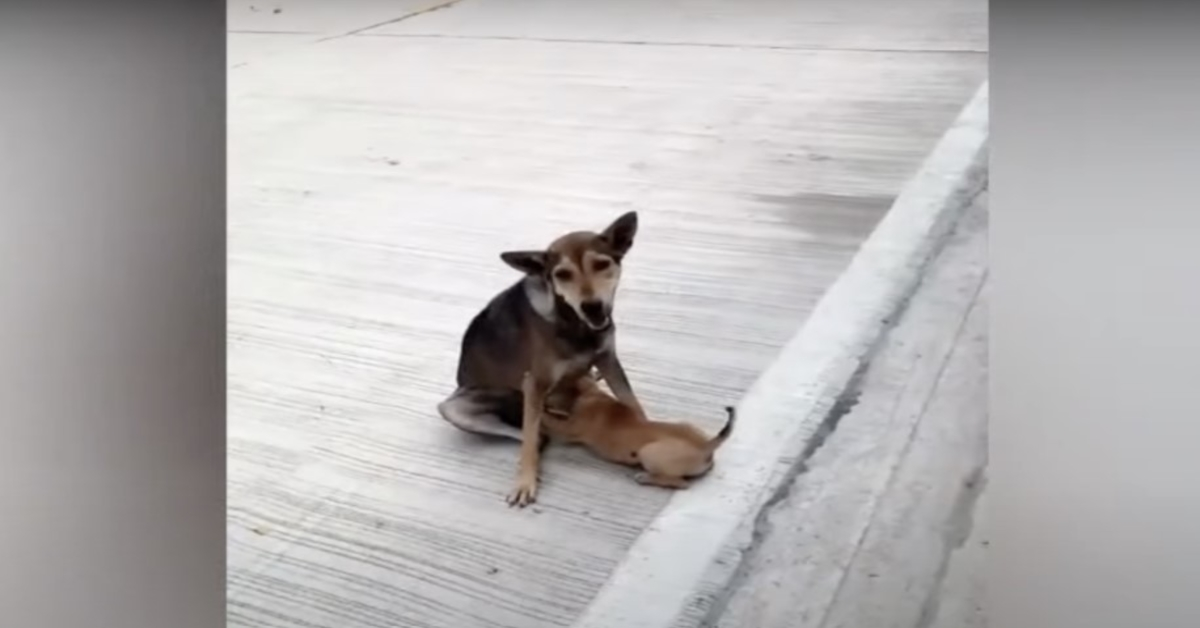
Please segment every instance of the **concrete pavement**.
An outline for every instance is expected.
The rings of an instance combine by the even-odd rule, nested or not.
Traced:
[[[932,628],[986,628],[989,622],[986,576],[986,565],[988,550],[990,546],[988,498],[986,484],[977,499],[970,519],[971,525],[962,544],[953,551],[946,566],[946,575],[937,591],[932,595],[926,616]]]
[[[592,3],[481,0],[230,3],[229,414],[229,621],[239,626],[514,626],[564,626],[578,621],[629,560],[627,553],[654,526],[670,495],[630,484],[628,476],[573,450],[551,450],[539,507],[522,513],[503,508],[515,450],[459,435],[438,420],[432,408],[451,386],[458,333],[487,298],[513,278],[495,257],[504,248],[538,246],[563,229],[599,226],[630,207],[642,211],[643,225],[618,306],[623,355],[650,411],[716,426],[722,405],[744,396],[814,308],[986,74],[986,5],[978,1],[920,0],[897,12],[879,1]]]

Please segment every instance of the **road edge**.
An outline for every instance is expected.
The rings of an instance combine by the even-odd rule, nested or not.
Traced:
[[[755,545],[759,516],[802,469],[807,454],[836,418],[838,401],[919,282],[924,270],[986,179],[989,129],[988,82],[983,83],[904,189],[840,277],[830,287],[806,321],[738,404],[739,428],[720,450],[715,472],[686,491],[677,492],[636,541],[574,626],[578,628],[667,628],[700,624],[720,596],[705,592],[724,591],[736,575],[740,560],[724,560],[731,553],[741,556]]]

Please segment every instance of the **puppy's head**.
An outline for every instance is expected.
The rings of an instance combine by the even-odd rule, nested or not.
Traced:
[[[621,262],[631,248],[636,234],[638,221],[636,212],[629,212],[618,218],[602,232],[573,232],[558,238],[544,251],[510,251],[501,254],[502,260],[518,271],[543,278],[557,301],[567,306],[582,321],[593,330],[602,331],[611,326],[612,309],[621,274]]]

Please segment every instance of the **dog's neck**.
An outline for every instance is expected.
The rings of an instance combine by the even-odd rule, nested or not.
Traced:
[[[556,310],[556,296],[543,278],[532,275],[524,277],[521,283],[526,297],[532,308],[539,316],[554,325],[558,317]]]

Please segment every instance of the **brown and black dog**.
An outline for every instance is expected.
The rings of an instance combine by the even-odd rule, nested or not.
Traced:
[[[457,389],[437,407],[443,419],[469,432],[515,438],[522,442],[515,489],[508,496],[509,505],[525,506],[536,499],[542,438],[541,427],[546,398],[560,382],[571,383],[596,367],[621,400],[640,414],[642,410],[617,355],[612,312],[624,258],[631,249],[637,229],[637,214],[629,211],[600,232],[574,231],[558,238],[545,250],[515,251],[500,254],[503,261],[526,276],[496,296],[470,323],[463,337],[457,375]]]
[[[713,466],[715,452],[732,433],[736,419],[735,408],[727,406],[728,421],[717,434],[710,438],[692,424],[649,420],[629,406],[602,389],[594,377],[589,374],[577,379],[572,390],[564,387],[549,402],[543,429],[552,438],[571,444],[581,444],[600,458],[620,464],[640,467],[644,470],[633,477],[640,483],[675,489],[687,489],[690,479],[706,474]],[[561,409],[569,403],[569,412]]]

